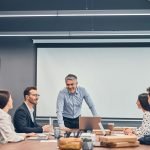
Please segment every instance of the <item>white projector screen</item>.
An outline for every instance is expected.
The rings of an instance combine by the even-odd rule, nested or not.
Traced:
[[[99,48],[37,48],[37,86],[40,96],[37,107],[37,116],[43,116],[47,117],[52,116],[56,116],[56,102],[59,91],[65,87],[65,83],[64,79],[67,74],[71,73],[77,75],[78,79],[79,86],[85,87],[88,92],[92,98],[98,113],[101,117],[124,118],[142,118],[142,111],[137,108],[136,104],[137,96],[141,93],[146,92],[146,88],[150,86],[150,71],[149,67],[150,63],[150,49],[142,47],[134,47],[104,48]],[[82,115],[87,116],[92,116],[90,111],[85,103],[83,103],[82,108]]]

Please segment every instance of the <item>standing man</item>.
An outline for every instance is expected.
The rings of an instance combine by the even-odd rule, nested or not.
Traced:
[[[66,88],[60,91],[57,100],[57,115],[59,127],[62,129],[67,130],[75,128],[79,128],[79,117],[81,114],[81,108],[83,100],[83,98],[89,107],[93,115],[93,116],[97,116],[97,113],[91,98],[90,97],[86,90],[82,87],[77,86],[78,82],[77,81],[77,76],[72,74],[70,74],[65,77]]]
[[[37,133],[48,132],[50,131],[50,126],[48,125],[41,126],[36,123],[35,116],[35,111],[34,109],[37,104],[38,99],[40,95],[38,93],[36,87],[27,87],[24,91],[24,101],[22,105],[16,110],[14,117],[14,125],[16,129],[16,132],[21,133],[28,133],[33,132]]]

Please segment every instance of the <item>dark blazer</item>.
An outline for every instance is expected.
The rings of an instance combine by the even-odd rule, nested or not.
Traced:
[[[42,127],[37,124],[35,120],[35,111],[33,114],[34,118],[34,122],[32,121],[30,113],[25,103],[23,103],[16,111],[14,115],[14,126],[16,130],[16,132],[21,133],[29,133],[33,132],[38,133],[42,133],[43,131]]]

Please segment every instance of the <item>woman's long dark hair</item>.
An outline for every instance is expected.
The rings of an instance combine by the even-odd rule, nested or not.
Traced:
[[[139,101],[143,109],[147,111],[150,111],[150,104],[148,102],[148,94],[147,93],[143,93],[139,95],[138,98]]]
[[[10,94],[8,91],[4,91],[0,90],[0,108],[3,109],[7,104],[9,100]]]

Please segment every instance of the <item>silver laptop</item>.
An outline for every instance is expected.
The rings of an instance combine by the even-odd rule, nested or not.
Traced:
[[[100,129],[99,124],[101,122],[101,118],[99,117],[80,117],[79,120],[79,129],[83,130],[87,130]]]

